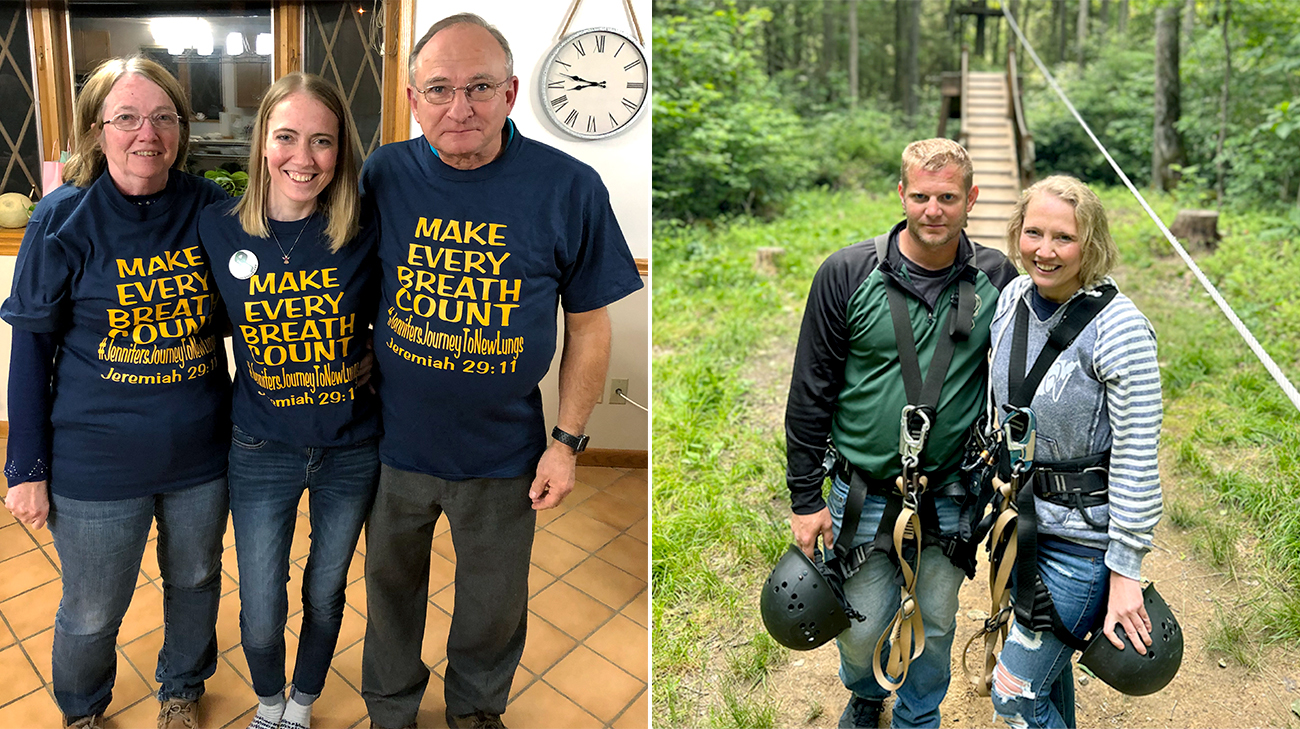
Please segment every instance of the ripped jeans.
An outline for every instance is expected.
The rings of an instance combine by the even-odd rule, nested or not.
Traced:
[[[1076,727],[1071,660],[1075,652],[1049,631],[1036,633],[1028,631],[1017,622],[1011,628],[995,669],[992,696],[995,714],[1012,727]],[[1106,610],[1109,571],[1100,552],[1095,556],[1084,556],[1063,551],[1040,543],[1038,553],[1038,565],[1043,580],[1049,590],[1061,620],[1077,636],[1084,637]]]

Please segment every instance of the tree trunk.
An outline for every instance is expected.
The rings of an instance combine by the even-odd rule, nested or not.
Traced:
[[[1184,0],[1183,14],[1181,20],[1181,31],[1187,45],[1190,47],[1194,40],[1196,17],[1196,0]]]
[[[1067,11],[1066,0],[1057,0],[1056,5],[1056,13],[1055,18],[1057,22],[1059,43],[1055,49],[1056,60],[1058,63],[1062,61],[1066,58],[1066,50],[1068,34]]]
[[[1127,32],[1127,28],[1129,16],[1129,0],[1118,0],[1117,17],[1117,30],[1120,36],[1125,36]]]
[[[1170,190],[1177,184],[1177,175],[1171,172],[1170,165],[1182,163],[1183,153],[1176,129],[1176,124],[1180,116],[1179,41],[1179,9],[1175,7],[1165,7],[1157,10],[1156,20],[1154,122],[1152,165],[1152,188]]]
[[[1221,208],[1224,200],[1224,190],[1226,171],[1226,161],[1224,157],[1224,148],[1227,131],[1228,110],[1230,97],[1231,65],[1231,49],[1229,32],[1231,9],[1231,0],[1223,0],[1222,32],[1225,54],[1225,66],[1221,97],[1221,104],[1220,125],[1216,148],[1216,196],[1217,206]]]
[[[1100,41],[1104,42],[1108,33],[1109,27],[1110,5],[1110,0],[1101,0],[1100,8],[1098,18],[1098,37]]]
[[[1085,62],[1085,54],[1088,32],[1090,0],[1079,0],[1079,6],[1077,19],[1076,58],[1078,65],[1082,68]]]
[[[918,109],[920,25],[919,11],[920,3],[913,0],[897,0],[897,33],[895,47],[896,72],[895,79],[896,98],[900,103],[906,116],[910,119],[914,117]]]
[[[833,101],[836,92],[830,83],[831,75],[836,66],[837,48],[838,40],[836,34],[835,12],[839,9],[839,3],[832,0],[824,0],[822,8],[822,17],[823,25],[822,32],[821,65],[821,75],[828,94],[828,101]]]
[[[859,55],[858,22],[857,10],[858,0],[848,0],[849,15],[848,20],[849,44],[849,96],[851,105],[856,106],[858,98],[859,69],[858,71]]]

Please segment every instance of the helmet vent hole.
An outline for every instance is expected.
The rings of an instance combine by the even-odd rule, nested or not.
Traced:
[[[1149,660],[1153,660],[1157,657],[1155,651],[1149,648],[1148,650],[1147,657]]]
[[[812,583],[811,587],[813,588],[811,589],[817,589],[818,586],[817,583]]]
[[[798,603],[798,609],[803,610],[805,606],[804,607],[804,603],[800,602],[802,603]]]
[[[788,582],[786,581],[782,581],[781,586],[781,588],[785,588],[788,587]]]
[[[796,609],[794,603],[790,603],[787,607],[788,611],[792,612]]]
[[[797,598],[797,593],[792,592],[790,596],[791,600],[796,600]]]

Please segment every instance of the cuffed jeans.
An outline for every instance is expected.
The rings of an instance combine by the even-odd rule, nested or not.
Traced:
[[[995,713],[1012,727],[1076,727],[1073,680],[1070,662],[1075,650],[1062,643],[1051,631],[1029,632],[1016,621],[1009,632],[995,669],[992,696]],[[1039,543],[1038,556],[1039,571],[1063,624],[1077,636],[1083,637],[1107,608],[1109,570],[1104,566],[1104,555],[1084,556],[1064,552]]]
[[[117,659],[115,644],[120,625],[133,597],[152,521],[158,520],[157,552],[164,597],[164,637],[157,664],[158,698],[198,700],[204,690],[204,681],[215,673],[217,654],[215,627],[220,596],[222,540],[225,532],[228,494],[225,477],[186,489],[131,499],[103,501],[76,500],[52,494],[49,523],[62,569],[62,595],[55,620],[52,668],[55,700],[66,718],[102,714],[111,702]]]
[[[374,496],[378,474],[377,439],[372,439],[355,445],[324,448],[306,448],[258,439],[234,426],[230,454],[230,502],[239,568],[241,642],[256,693],[261,697],[281,693],[285,685],[287,594],[290,555],[301,494],[308,491],[311,538],[302,589],[303,612],[293,679],[294,687],[303,694],[321,693],[338,638],[345,602],[346,575],[365,519]]]
[[[536,520],[528,495],[532,474],[513,478],[452,481],[384,466],[366,531],[368,623],[363,653],[362,690],[372,722],[385,727],[401,727],[414,723],[430,674],[420,656],[428,599],[431,542],[437,521],[445,512],[450,525],[456,559],[454,607],[446,651],[445,698],[448,711],[457,716],[481,711],[504,714],[510,685],[525,645],[529,565]]]
[[[923,654],[910,663],[905,683],[898,690],[892,714],[892,727],[938,727],[940,722],[939,706],[946,694],[951,675],[950,652],[955,633],[958,595],[965,573],[953,565],[937,545],[925,546],[924,540],[916,581],[916,595],[924,626],[925,644]],[[845,594],[851,606],[867,617],[864,622],[853,621],[837,640],[841,658],[840,676],[845,686],[857,696],[880,702],[890,694],[875,678],[871,658],[876,645],[900,606],[900,587],[895,581],[896,567],[885,553],[872,552],[859,572],[845,583]],[[873,540],[887,504],[883,497],[867,496],[863,507],[857,532],[848,542],[852,547]],[[961,506],[952,497],[936,496],[936,504],[941,532],[956,533]],[[840,531],[848,485],[838,478],[834,481],[829,503],[836,543],[841,539]],[[887,659],[889,648],[887,643],[882,653],[882,663]]]

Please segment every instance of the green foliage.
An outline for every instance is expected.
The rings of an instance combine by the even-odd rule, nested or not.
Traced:
[[[762,68],[759,46],[763,24],[771,17],[768,11],[754,7],[742,14],[731,1],[713,12],[670,16],[656,15],[654,22],[655,77],[653,146],[657,152],[653,162],[655,212],[658,217],[696,218],[731,212],[749,213],[774,209],[811,177],[812,164],[799,145],[801,124],[777,88],[770,84]]]
[[[229,172],[225,170],[208,170],[203,174],[206,178],[216,183],[233,196],[242,196],[247,188],[248,180],[248,173],[241,171]]]

